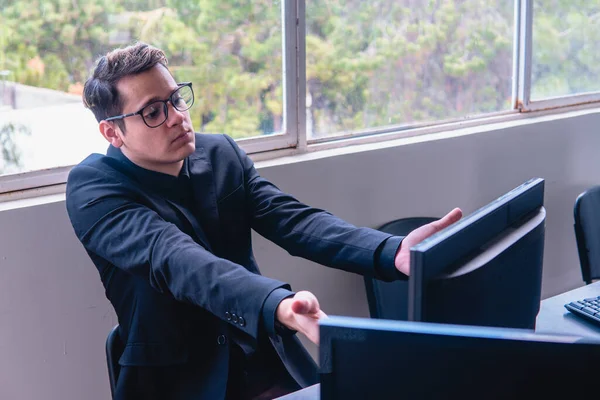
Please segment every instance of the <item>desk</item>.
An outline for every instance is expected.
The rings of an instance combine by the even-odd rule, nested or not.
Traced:
[[[544,300],[541,303],[536,322],[536,332],[540,333],[563,334],[585,337],[593,337],[600,340],[600,328],[592,323],[575,316],[563,307],[565,304],[585,298],[600,296],[600,282],[596,282]],[[277,400],[320,400],[320,386],[317,384],[279,398]]]
[[[568,334],[583,337],[592,337],[600,340],[600,327],[594,324],[574,315],[564,308],[565,304],[581,299],[600,296],[600,281],[555,296],[542,301],[536,322],[536,332],[543,333]]]

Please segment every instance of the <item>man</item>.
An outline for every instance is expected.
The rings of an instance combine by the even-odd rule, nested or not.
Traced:
[[[188,110],[195,101],[191,83],[177,83],[168,70],[163,52],[144,43],[113,51],[100,58],[91,78],[85,84],[83,99],[99,121],[99,130],[110,144],[106,155],[92,154],[70,172],[67,184],[67,209],[75,231],[99,271],[107,296],[116,310],[125,349],[119,361],[121,368],[114,397],[120,399],[202,399],[273,398],[317,382],[316,366],[294,335],[297,330],[317,344],[319,319],[325,316],[311,292],[292,292],[288,284],[261,276],[251,250],[251,228],[293,254],[325,265],[386,280],[402,279],[409,271],[409,247],[461,218],[461,211],[457,208],[435,223],[419,228],[403,239],[374,230],[355,227],[325,212],[302,204],[259,176],[252,162],[228,136],[194,134]]]

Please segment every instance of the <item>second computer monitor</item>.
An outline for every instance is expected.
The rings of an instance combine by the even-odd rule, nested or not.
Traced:
[[[469,325],[492,326],[533,329],[541,300],[541,285],[545,227],[545,210],[543,206],[544,180],[537,178],[528,181],[454,224],[411,248],[411,267],[409,281],[408,320]]]
[[[561,335],[541,335],[526,330],[425,323],[330,316],[320,320],[320,400],[355,399],[484,399],[489,400],[555,398],[571,399],[594,398],[597,391],[597,365],[600,358],[600,342]]]

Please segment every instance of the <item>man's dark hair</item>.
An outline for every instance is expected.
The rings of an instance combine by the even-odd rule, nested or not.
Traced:
[[[83,100],[85,107],[90,109],[94,114],[98,122],[109,117],[118,115],[122,113],[122,99],[116,87],[119,80],[125,76],[139,74],[159,64],[167,67],[167,59],[163,51],[145,43],[139,42],[133,45],[116,49],[98,59],[92,75],[85,83],[83,93]],[[123,120],[115,120],[123,132],[125,131]]]

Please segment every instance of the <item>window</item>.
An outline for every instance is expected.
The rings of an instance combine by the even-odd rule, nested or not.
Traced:
[[[109,1],[97,1],[89,6],[73,8],[78,2],[54,1],[38,1],[33,3],[19,0],[2,6],[0,13],[0,120],[0,174],[35,170],[77,163],[92,151],[104,151],[107,145],[98,132],[96,121],[91,113],[83,108],[80,95],[82,83],[95,56],[106,48],[107,34],[103,28],[107,25],[107,16],[118,9]]]
[[[398,1],[386,0],[370,1],[350,0],[344,1],[316,0],[307,2],[306,25],[307,134],[309,138],[317,138],[337,133],[394,125],[402,128],[417,122],[430,122],[511,109],[512,66],[514,5],[504,0],[486,1]]]
[[[596,1],[535,0],[533,12],[533,43],[532,48],[533,54],[531,80],[531,96],[533,101],[541,99],[596,91],[600,91],[600,3]]]
[[[187,1],[172,2],[175,8],[161,8],[142,13],[132,13],[128,27],[134,26],[134,37],[166,50],[170,68],[178,80],[193,82],[196,89],[196,104],[190,110],[195,129],[201,132],[226,133],[235,138],[243,138],[285,132],[283,124],[282,43],[281,4],[271,1],[215,1],[201,2],[203,8],[188,9],[195,2]],[[124,43],[131,42],[130,37]]]
[[[278,1],[248,1],[120,0],[91,0],[87,1],[41,0],[33,4],[26,0],[17,0],[2,8],[0,19],[0,141],[3,151],[0,160],[0,175],[76,164],[92,152],[105,152],[108,145],[98,131],[96,120],[91,112],[83,107],[81,97],[83,86],[97,57],[114,48],[140,40],[165,49],[171,70],[178,81],[193,81],[197,100],[190,111],[195,131],[228,134],[237,139],[257,137],[287,136],[283,93],[282,24],[282,4]],[[293,142],[288,135],[282,145],[288,146]]]
[[[0,2],[0,176],[0,191],[64,182],[65,170],[93,152],[104,152],[107,146],[90,111],[83,109],[81,98],[82,87],[98,55],[140,39],[164,49],[177,80],[193,82],[197,101],[190,111],[196,131],[230,134],[249,154],[293,147],[300,151],[325,141],[336,147],[338,139],[372,135],[368,140],[380,140],[377,134],[407,135],[411,128],[459,120],[482,121],[491,114],[517,113],[600,101],[600,2],[584,0],[310,0],[13,0]],[[43,171],[21,176],[14,173],[49,169],[60,172],[45,180]],[[27,179],[34,183],[19,186],[18,181]]]

